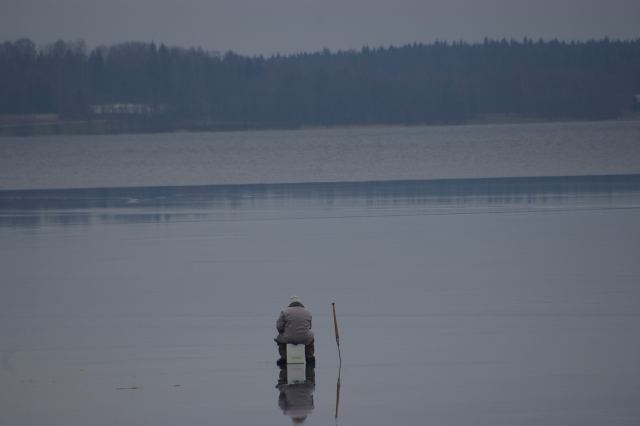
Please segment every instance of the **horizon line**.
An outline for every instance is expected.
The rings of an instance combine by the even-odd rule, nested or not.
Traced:
[[[23,40],[30,40],[38,51],[60,42],[70,44],[81,45],[89,52],[101,49],[106,49],[116,46],[131,44],[143,44],[161,46],[171,49],[180,49],[201,51],[208,54],[222,56],[229,54],[234,54],[242,57],[255,58],[292,57],[302,55],[329,54],[360,53],[368,50],[375,51],[397,49],[412,47],[429,47],[441,45],[449,47],[467,46],[472,47],[495,43],[500,44],[505,43],[510,44],[546,44],[557,43],[567,45],[575,44],[604,43],[635,43],[640,42],[640,35],[628,38],[613,38],[604,34],[604,36],[581,39],[572,39],[522,36],[522,37],[508,37],[495,38],[486,36],[479,40],[454,39],[450,40],[436,38],[430,41],[409,41],[402,43],[379,44],[377,45],[363,44],[359,47],[335,48],[325,47],[306,50],[299,50],[288,52],[275,51],[271,53],[244,53],[230,49],[223,50],[211,48],[206,48],[201,45],[186,45],[158,42],[154,39],[148,40],[127,40],[93,44],[88,43],[82,38],[70,39],[58,38],[48,42],[37,42],[28,36],[17,37],[13,39],[0,40],[0,44],[13,43]]]

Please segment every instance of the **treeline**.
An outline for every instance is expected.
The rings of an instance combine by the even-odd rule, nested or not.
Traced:
[[[441,42],[382,48],[363,48],[357,51],[322,52],[268,57],[252,57],[137,42],[87,49],[84,43],[59,41],[39,48],[29,38],[0,43],[0,114],[56,114],[69,119],[89,119],[96,116],[94,105],[123,104],[145,104],[166,123],[196,123],[263,127],[387,123],[392,124],[459,123],[489,115],[503,114],[542,119],[597,119],[614,117],[634,108],[634,95],[640,93],[640,39],[632,41],[603,40],[584,42],[487,40],[477,44]]]

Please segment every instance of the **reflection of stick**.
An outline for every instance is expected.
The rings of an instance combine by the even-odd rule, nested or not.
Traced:
[[[338,378],[336,386],[336,392],[335,415],[336,426],[339,412],[340,388],[341,359],[340,345],[339,338],[339,330],[338,328],[335,308],[335,304],[336,303],[332,302],[332,307],[334,324],[334,328],[339,357],[339,363]]]
[[[332,307],[334,324],[334,328],[337,346],[339,355],[340,365],[341,367],[341,354],[340,350],[339,333],[336,316],[335,306],[335,302],[332,302]]]
[[[335,415],[336,425],[337,423],[338,416],[339,410],[340,390],[340,372],[341,368],[339,368],[339,372],[338,377],[336,388],[336,396],[335,411]]]

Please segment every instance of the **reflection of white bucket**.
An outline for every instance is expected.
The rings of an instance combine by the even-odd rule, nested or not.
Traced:
[[[301,344],[297,345],[291,344],[287,344],[287,364],[306,364],[305,351],[305,345]]]
[[[305,364],[287,364],[287,385],[298,384],[302,384],[306,382],[306,368]]]

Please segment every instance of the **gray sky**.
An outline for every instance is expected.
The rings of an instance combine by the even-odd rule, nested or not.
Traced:
[[[264,54],[318,50],[324,47],[332,49],[359,48],[363,46],[397,45],[416,41],[453,40],[478,41],[484,38],[521,38],[525,36],[577,40],[605,37],[629,39],[640,37],[640,0],[330,0],[37,0],[0,0],[0,41],[28,36],[38,43],[46,43],[61,38],[67,40],[83,39],[91,46],[129,40],[164,42],[171,45],[196,46],[219,51],[233,50],[245,54]]]

